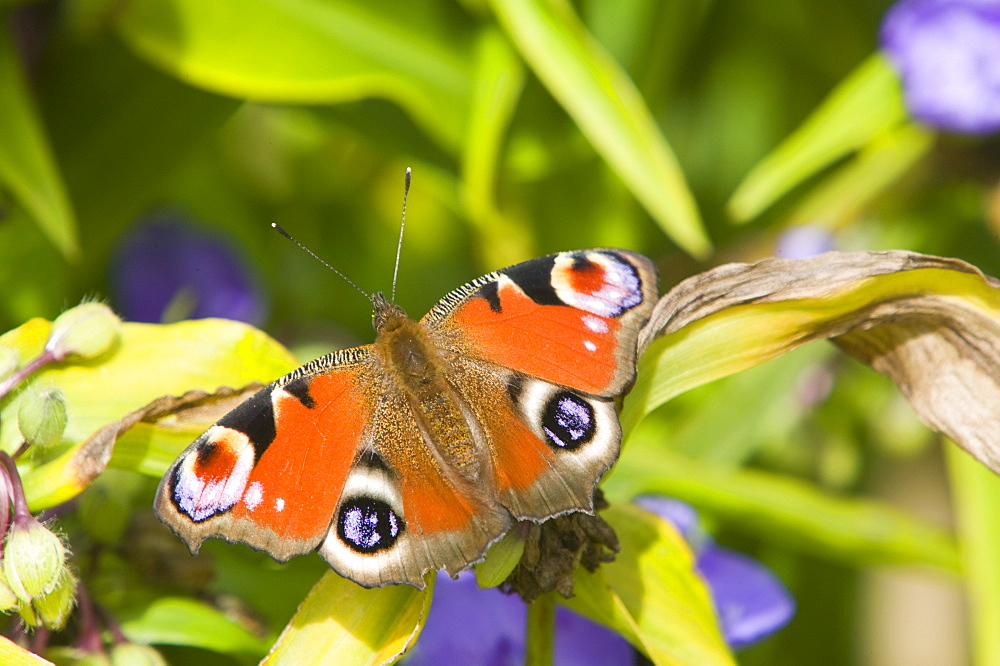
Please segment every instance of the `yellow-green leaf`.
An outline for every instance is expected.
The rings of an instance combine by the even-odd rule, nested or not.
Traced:
[[[132,0],[115,14],[122,37],[136,52],[192,84],[225,94],[247,99],[295,103],[336,103],[380,96],[397,102],[446,146],[457,152],[463,139],[470,85],[471,44],[438,15],[403,6],[382,12],[368,3],[336,0]]]
[[[51,662],[23,648],[4,636],[0,636],[0,663],[11,666],[51,666]]]
[[[657,664],[704,666],[735,663],[719,631],[711,599],[704,584],[694,571],[692,554],[681,536],[666,522],[635,506],[619,503],[601,514],[615,529],[621,542],[621,550],[614,562],[603,565],[593,574],[579,570],[575,582],[575,596],[563,603],[574,610],[620,633]]]
[[[329,570],[311,591],[262,663],[271,664],[334,663],[347,666],[387,664],[396,660],[415,643],[429,612],[434,583],[434,574],[426,576],[427,587],[422,591],[407,585],[392,585],[380,588],[365,589]]]
[[[965,570],[965,578],[971,616],[972,655],[976,664],[1000,664],[1000,634],[997,630],[1000,625],[1000,568],[997,564],[1000,553],[1000,528],[997,523],[997,517],[1000,513],[1000,486],[995,475],[975,463],[967,456],[951,447],[948,456],[949,474],[954,495]]]
[[[221,611],[202,602],[180,597],[162,597],[154,601],[136,616],[123,620],[120,628],[131,641],[146,644],[160,644],[193,646],[225,654],[242,653],[254,655],[259,654],[266,649],[266,642],[252,634],[250,630],[239,625]]]

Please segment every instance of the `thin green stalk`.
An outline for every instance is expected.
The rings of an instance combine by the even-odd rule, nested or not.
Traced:
[[[525,662],[526,666],[549,666],[553,665],[556,604],[554,594],[550,592],[539,597],[528,606],[526,633],[526,641]]]
[[[1000,634],[996,631],[1000,623],[1000,570],[996,567],[1000,554],[1000,530],[995,519],[1000,512],[1000,484],[992,472],[956,446],[949,446],[947,458],[958,518],[958,529],[966,575],[966,586],[972,618],[971,628],[974,664],[1000,664]]]

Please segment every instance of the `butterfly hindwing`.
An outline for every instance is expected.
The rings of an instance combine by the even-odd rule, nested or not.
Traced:
[[[517,518],[538,520],[575,510],[592,511],[592,492],[599,478],[617,460],[621,436],[615,401],[634,381],[638,332],[650,315],[657,293],[656,270],[647,258],[620,250],[600,249],[561,253],[525,262],[490,274],[449,294],[422,320],[441,337],[441,346],[456,345],[460,350],[451,381],[465,395],[485,433],[501,503]]]

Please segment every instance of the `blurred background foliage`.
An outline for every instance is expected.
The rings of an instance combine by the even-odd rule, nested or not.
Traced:
[[[397,299],[413,316],[425,311],[444,293],[489,270],[557,250],[610,244],[644,252],[658,263],[663,291],[684,277],[727,261],[750,261],[776,252],[798,257],[817,249],[906,249],[963,258],[996,276],[1000,201],[997,140],[939,134],[906,121],[894,77],[876,54],[878,28],[889,2],[652,0],[357,2],[346,0],[97,0],[21,2],[0,1],[0,323],[6,331],[35,316],[50,318],[85,297],[106,298],[128,318],[119,294],[158,276],[121,278],[124,242],[151,218],[176,220],[233,249],[261,305],[253,318],[305,360],[333,348],[371,341],[370,303],[268,228],[277,222],[369,292],[390,287],[405,166],[414,168]],[[779,491],[791,477],[816,502],[884,501],[919,522],[951,530],[953,515],[943,450],[888,381],[821,343],[682,396],[647,419],[634,435],[636,446],[653,443],[707,481],[695,490],[673,489],[700,509],[719,540],[760,556],[789,586],[799,602],[799,615],[783,632],[739,656],[740,663],[929,663],[962,663],[968,658],[958,566],[949,540],[935,552],[925,543],[887,557],[836,542],[864,532],[864,512],[837,514],[845,523],[802,526],[767,520],[746,524],[724,510],[731,492],[779,510],[795,495]],[[280,629],[323,566],[317,558],[303,558],[281,569],[245,549],[214,543],[205,546],[215,565],[215,587],[250,605],[264,635]],[[101,527],[86,513],[124,505],[134,524],[148,521],[152,484],[113,478],[87,492],[77,529]],[[113,544],[122,561],[95,572],[125,607],[149,608],[131,539]],[[713,495],[712,474],[746,468],[755,473]],[[165,319],[184,318],[195,310],[181,298],[166,310]],[[202,559],[190,561],[188,576],[209,576]],[[229,654],[252,654],[260,647],[248,638]],[[798,541],[795,529],[830,531]]]

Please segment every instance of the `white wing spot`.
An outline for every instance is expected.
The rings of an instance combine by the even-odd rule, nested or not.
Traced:
[[[282,498],[276,498],[274,505],[276,512],[282,512],[285,507],[285,500]]]
[[[609,328],[608,324],[605,320],[595,316],[587,314],[582,316],[581,319],[583,323],[590,331],[601,334],[606,334],[609,332]]]
[[[589,340],[584,340],[583,344],[586,349],[591,352],[597,352],[598,347],[595,343]]]
[[[262,485],[259,481],[255,481],[248,486],[244,496],[243,501],[249,510],[253,511],[258,507],[263,499],[263,489]]]

